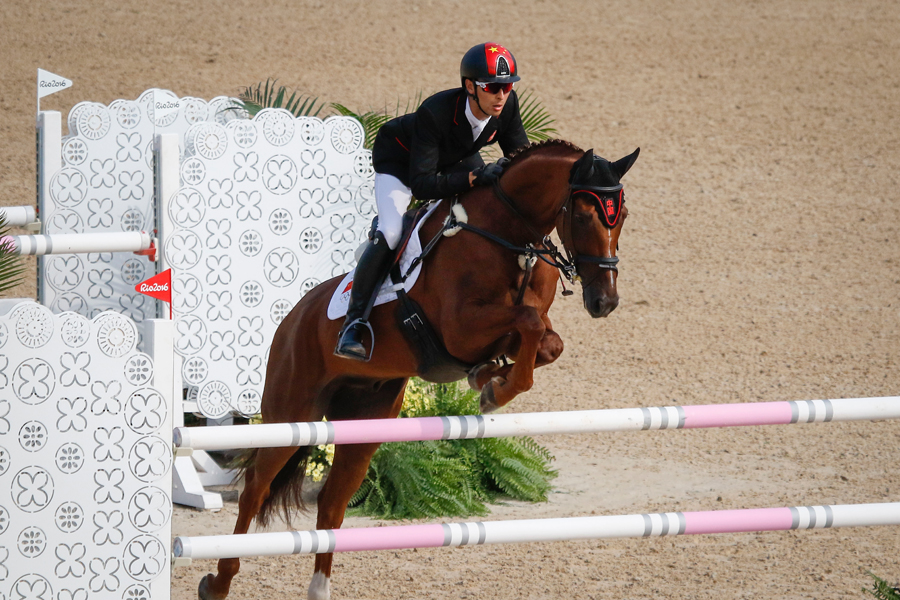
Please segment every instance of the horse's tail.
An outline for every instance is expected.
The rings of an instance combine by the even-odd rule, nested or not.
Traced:
[[[285,523],[290,524],[294,512],[298,509],[303,511],[308,510],[302,495],[307,463],[311,452],[311,447],[299,447],[270,483],[269,493],[263,502],[256,516],[257,524],[264,528],[268,526],[272,517],[279,512]],[[243,452],[234,462],[237,472],[235,480],[240,479],[247,471],[255,465],[259,449],[251,449]]]

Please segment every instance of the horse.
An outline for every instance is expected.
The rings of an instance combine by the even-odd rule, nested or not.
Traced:
[[[613,163],[559,139],[529,145],[515,153],[495,187],[475,187],[452,201],[442,201],[421,228],[421,239],[430,241],[421,273],[409,293],[420,319],[430,325],[433,343],[440,347],[445,364],[423,366],[422,351],[404,335],[391,303],[374,307],[369,320],[378,338],[367,362],[346,360],[332,354],[342,321],[326,319],[326,308],[340,281],[339,277],[322,283],[304,296],[278,326],[271,348],[262,402],[264,423],[393,418],[399,414],[408,378],[418,375],[431,382],[464,379],[481,394],[482,412],[498,409],[532,387],[534,369],[555,361],[563,351],[563,341],[553,329],[548,313],[563,274],[571,281],[581,280],[584,307],[593,318],[608,316],[618,305],[616,251],[626,213],[620,180],[634,163],[640,150]],[[286,447],[251,450],[246,454],[242,469],[244,480],[234,534],[245,534],[254,518],[264,528],[279,511],[289,524],[292,510],[304,508],[301,494],[309,448]],[[364,479],[370,461],[379,444],[338,445],[327,480],[317,496],[317,530],[341,527],[347,504]],[[241,563],[236,557],[218,560],[217,573],[204,576],[198,590],[200,600],[224,600]],[[332,554],[317,554],[308,599],[330,599]],[[550,240],[551,231],[557,230],[566,256]]]

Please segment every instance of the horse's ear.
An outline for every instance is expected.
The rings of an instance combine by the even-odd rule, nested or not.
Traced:
[[[594,159],[593,149],[590,149],[580,158],[575,163],[571,172],[570,182],[588,182],[593,175],[593,157]]]
[[[641,148],[637,148],[632,154],[621,159],[611,164],[611,168],[614,173],[617,174],[620,180],[631,168],[638,157]]]

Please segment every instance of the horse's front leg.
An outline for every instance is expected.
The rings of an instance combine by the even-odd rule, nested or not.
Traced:
[[[564,346],[563,342],[559,335],[551,329],[549,323],[545,320],[546,329],[538,347],[534,367],[538,368],[553,363],[562,353]],[[468,383],[472,389],[479,391],[495,377],[506,379],[513,365],[509,364],[503,365],[492,362],[487,362],[473,368],[468,377]],[[507,354],[514,360],[518,361],[518,345]]]
[[[562,339],[553,329],[547,313],[543,313],[541,318],[545,326],[545,331],[538,348],[535,364],[536,368],[555,362],[563,352],[564,346]]]
[[[533,375],[541,342],[545,335],[547,327],[539,312],[535,308],[528,306],[516,306],[510,309],[514,315],[513,326],[520,336],[520,345],[515,357],[515,362],[509,370],[505,378],[494,376],[481,390],[480,406],[483,413],[489,413],[505,405],[520,393],[530,390],[533,385]]]
[[[366,475],[369,463],[380,444],[336,445],[333,464],[325,484],[318,494],[317,530],[339,529],[342,525],[347,505],[362,483]],[[328,600],[330,596],[330,583],[333,554],[316,554],[313,578],[308,589],[308,600]]]

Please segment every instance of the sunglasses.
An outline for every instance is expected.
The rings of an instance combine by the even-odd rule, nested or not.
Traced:
[[[481,82],[476,81],[475,84],[483,90],[490,94],[495,95],[500,92],[508,94],[513,90],[515,83]]]

